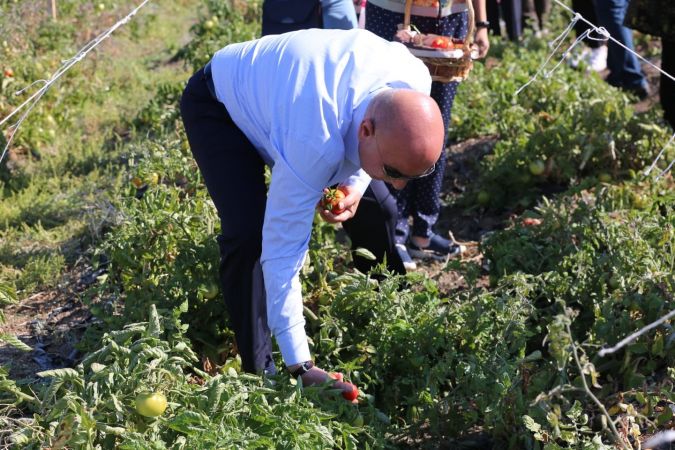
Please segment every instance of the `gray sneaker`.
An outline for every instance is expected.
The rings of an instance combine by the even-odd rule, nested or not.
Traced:
[[[396,244],[395,246],[400,257],[403,263],[404,268],[407,270],[414,270],[417,268],[416,264],[412,259],[405,245],[403,244]]]
[[[434,233],[431,237],[429,247],[421,248],[410,242],[408,242],[407,247],[409,252],[413,257],[421,259],[432,259],[442,261],[446,261],[454,257],[459,257],[466,251],[466,247],[463,245],[457,244]]]

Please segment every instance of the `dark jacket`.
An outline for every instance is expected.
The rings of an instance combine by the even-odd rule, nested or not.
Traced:
[[[655,36],[659,36],[668,41],[675,41],[675,0],[630,0],[629,6],[624,22],[627,27]]]

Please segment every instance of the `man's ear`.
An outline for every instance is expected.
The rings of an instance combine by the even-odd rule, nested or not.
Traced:
[[[364,138],[371,137],[374,133],[375,129],[374,127],[374,123],[373,119],[367,118],[363,119],[360,125],[359,130],[359,137]]]

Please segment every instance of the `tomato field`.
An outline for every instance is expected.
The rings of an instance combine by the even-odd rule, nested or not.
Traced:
[[[548,42],[569,23],[569,14],[553,8],[549,40],[527,35],[519,46],[494,38],[488,59],[478,63],[459,89],[453,110],[440,228],[468,246],[470,252],[460,259],[424,265],[402,277],[379,268],[367,275],[354,270],[343,230],[316,218],[307,262],[301,272],[310,348],[318,366],[341,373],[358,387],[358,404],[347,401],[331,385],[304,387],[285,372],[268,378],[241,372],[218,279],[218,217],[189,150],[177,107],[186,80],[225,44],[256,38],[260,32],[261,1],[161,0],[151,3],[51,87],[19,128],[0,166],[0,447],[23,449],[437,448],[458,449],[638,449],[653,436],[675,427],[675,190],[672,170],[657,177],[675,157],[675,144],[667,145],[673,132],[662,120],[658,102],[636,107],[634,99],[607,85],[598,75],[561,65],[549,78],[540,77],[515,97],[514,93],[536,73],[551,51]],[[59,0],[56,19],[41,0],[0,0],[0,120],[7,116],[82,47],[138,5],[130,0]],[[637,35],[638,51],[658,62],[658,41]],[[1,127],[0,148],[11,138],[11,121]],[[644,173],[664,146],[665,150],[652,173]]]

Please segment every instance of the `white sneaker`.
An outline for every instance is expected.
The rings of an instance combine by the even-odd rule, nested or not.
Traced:
[[[587,61],[590,56],[590,49],[584,46],[581,51],[573,52],[568,57],[568,65],[572,68],[577,69],[580,65],[582,61]]]
[[[602,45],[598,47],[591,49],[590,55],[588,58],[588,63],[591,69],[596,72],[600,72],[604,71],[607,67],[607,58],[608,50],[606,45]]]
[[[416,263],[412,259],[408,252],[407,247],[403,244],[395,244],[395,246],[406,270],[414,270],[417,268]]]

